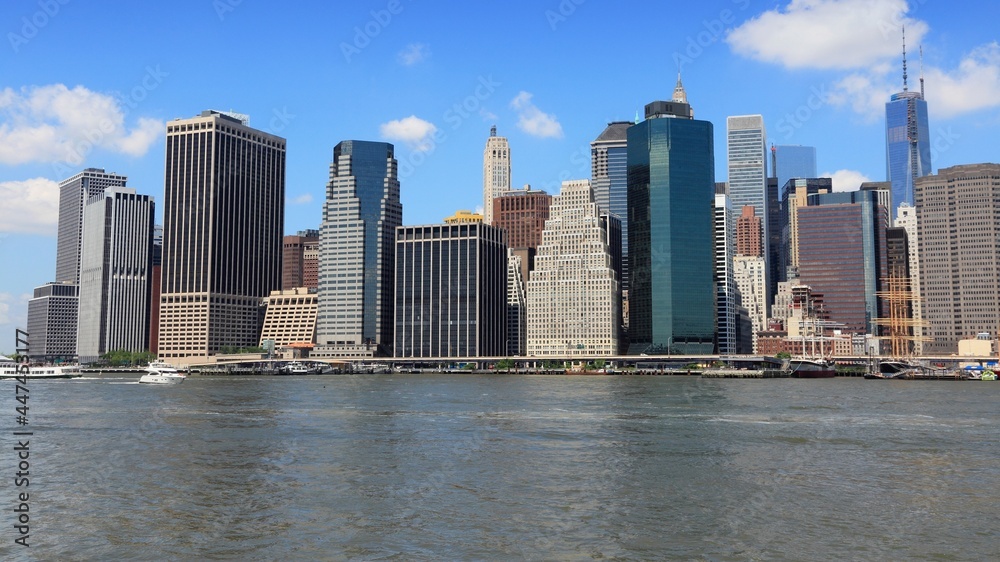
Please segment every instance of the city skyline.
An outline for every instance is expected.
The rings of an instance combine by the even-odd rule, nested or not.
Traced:
[[[0,193],[6,201],[0,222],[0,258],[10,262],[28,254],[38,259],[0,272],[0,331],[25,326],[26,302],[33,288],[54,280],[56,184],[91,166],[124,175],[138,192],[163,202],[164,128],[173,118],[185,118],[209,107],[250,113],[252,126],[289,139],[285,233],[318,228],[331,148],[344,138],[390,141],[398,146],[404,224],[433,224],[456,208],[478,208],[482,199],[482,143],[493,123],[508,137],[513,153],[512,186],[530,185],[556,194],[562,180],[589,177],[589,144],[611,121],[628,120],[650,99],[669,99],[678,66],[701,119],[711,121],[719,132],[728,115],[762,114],[770,143],[816,146],[819,174],[834,176],[836,190],[856,189],[862,179],[885,180],[885,102],[903,86],[899,29],[905,24],[911,70],[918,64],[913,54],[922,45],[934,170],[959,164],[998,161],[994,150],[1000,102],[1000,49],[987,23],[1000,8],[984,1],[959,12],[933,3],[823,1],[765,9],[743,0],[717,2],[668,14],[651,11],[648,18],[635,18],[635,11],[597,3],[510,4],[503,7],[418,5],[407,2],[372,2],[336,9],[320,6],[291,10],[228,1],[161,6],[140,21],[138,12],[118,6],[59,5],[53,15],[31,2],[18,7],[11,16],[1,57],[8,71],[0,88]],[[603,79],[583,90],[571,84],[595,63],[578,46],[607,25],[630,26],[621,49],[638,55],[625,59],[602,52]],[[488,23],[496,36],[517,34],[527,39],[500,50],[452,23],[457,18]],[[116,41],[68,45],[78,30],[98,25],[118,28]],[[219,79],[207,83],[195,69],[212,50],[230,59],[218,69]],[[206,39],[196,48],[170,36],[182,24]],[[825,40],[807,31],[835,23],[853,33]],[[672,59],[664,71],[647,73],[655,49]],[[278,34],[266,52],[255,44],[261,34]],[[725,180],[726,160],[716,158],[716,179]],[[725,137],[716,134],[715,153],[725,154]],[[737,97],[721,80],[739,85]],[[347,81],[357,88],[336,88]]]

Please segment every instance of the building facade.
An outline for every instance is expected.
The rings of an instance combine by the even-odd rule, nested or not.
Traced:
[[[265,301],[266,312],[261,332],[259,345],[263,348],[267,340],[273,341],[275,349],[295,343],[314,343],[318,305],[317,288],[299,287],[294,289],[272,291]]]
[[[282,138],[248,127],[248,118],[209,110],[193,118],[175,120],[167,123],[164,212],[164,237],[158,354],[163,358],[199,360],[218,353],[224,348],[256,347],[263,318],[262,299],[280,287],[282,267],[282,240],[284,212],[286,142]]]
[[[762,222],[760,217],[756,216],[753,206],[743,206],[740,215],[737,219],[736,248],[736,254],[740,256],[746,256],[763,257],[763,251],[761,242]]]
[[[614,267],[607,220],[602,221],[600,209],[594,200],[591,186],[588,179],[562,182],[560,194],[553,198],[550,216],[543,233],[543,242],[538,249],[535,268],[527,284],[527,355],[536,357],[559,356],[605,356],[618,354],[621,322],[621,292]]]
[[[526,280],[522,275],[522,263],[527,257],[508,247],[507,266],[507,331],[506,352],[507,356],[522,356],[526,354],[527,326]]]
[[[816,178],[818,176],[816,158],[816,148],[811,146],[791,145],[771,145],[772,163],[771,176],[777,178],[777,187],[782,188],[792,179]],[[784,193],[779,193],[779,199],[784,199]]]
[[[151,291],[154,215],[154,202],[151,196],[137,194],[133,188],[109,188],[103,193],[91,198],[86,207],[82,243],[77,346],[77,352],[80,363],[96,362],[104,353],[119,350],[138,352],[147,351],[149,347],[149,318]]]
[[[671,102],[656,101],[646,105],[646,119],[628,129],[628,192],[630,288],[629,293],[629,354],[690,353],[712,353],[715,347],[716,331],[713,237],[713,213],[715,181],[713,128],[711,122],[692,119],[691,107],[676,93]]]
[[[929,355],[945,355],[957,352],[959,340],[973,338],[980,333],[990,333],[995,339],[1000,322],[1000,222],[1000,164],[991,163],[954,166],[939,170],[937,174],[918,178],[915,183],[915,207],[920,260],[919,281],[923,319],[928,325],[924,335],[932,339],[924,343],[923,352]]]
[[[84,208],[91,198],[101,194],[106,189],[114,187],[125,187],[127,178],[113,173],[106,173],[104,169],[88,168],[70,178],[59,183],[60,194],[56,262],[56,281],[60,283],[68,281],[75,284],[79,283]]]
[[[296,235],[286,235],[283,239],[282,268],[282,277],[281,290],[289,290],[301,287],[318,289],[318,265],[319,231],[314,229],[298,231]]]
[[[932,169],[927,104],[921,93],[908,91],[904,82],[904,91],[892,95],[890,101],[886,103],[886,140],[887,178],[891,185],[891,206],[895,208],[904,203],[914,205],[914,182],[917,178],[930,174]]]
[[[402,223],[402,210],[394,147],[390,143],[348,140],[338,143],[334,149],[320,235],[319,307],[317,323],[317,347],[313,354],[320,356],[391,355],[393,346],[396,230]]]
[[[483,193],[484,223],[492,225],[494,220],[493,199],[510,190],[511,186],[511,165],[510,148],[506,137],[497,137],[496,126],[492,126],[483,154]]]
[[[796,178],[785,184],[782,189],[783,194],[781,219],[780,228],[782,229],[780,257],[784,271],[784,280],[798,279],[799,254],[798,243],[798,216],[797,209],[808,205],[809,195],[832,192],[832,178]]]
[[[608,124],[604,131],[591,143],[591,175],[595,201],[601,209],[617,216],[621,219],[622,231],[622,264],[621,283],[623,294],[628,294],[628,219],[627,196],[628,183],[627,166],[627,129],[634,123],[626,121],[616,121]]]
[[[395,343],[393,356],[408,358],[453,358],[487,356],[503,356],[507,354],[507,275],[508,261],[504,230],[485,224],[459,224],[398,227],[396,233]]]
[[[916,214],[916,210],[912,205],[904,204],[897,209],[894,226],[902,228],[906,231],[910,293],[915,297],[911,301],[910,306],[913,323],[912,332],[914,337],[913,344],[913,350],[916,355],[923,355],[924,337],[923,307],[921,298],[920,275],[920,260],[918,232]]]
[[[886,270],[886,249],[885,232],[888,225],[888,210],[878,202],[878,194],[873,191],[854,191],[812,195],[807,206],[797,208],[798,219],[799,272],[801,283],[824,295],[826,308],[832,321],[843,324],[844,333],[876,334],[875,319],[884,316],[879,295]]]
[[[732,354],[739,353],[737,341],[739,295],[735,282],[733,266],[733,253],[735,246],[735,218],[723,183],[721,190],[717,187],[715,196],[714,217],[714,240],[716,303],[716,308],[719,354]]]
[[[458,210],[456,213],[444,219],[444,224],[461,224],[482,223],[484,219],[484,215],[480,213],[476,213],[469,210]]]
[[[29,356],[32,361],[48,362],[53,361],[70,361],[75,358],[79,302],[77,285],[68,281],[64,283],[49,283],[34,289],[33,298],[28,302],[27,321]]]

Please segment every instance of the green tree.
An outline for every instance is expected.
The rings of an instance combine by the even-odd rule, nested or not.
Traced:
[[[777,353],[775,356],[778,359],[789,359],[791,358],[791,354],[786,351],[782,351]]]
[[[496,370],[504,370],[509,373],[510,369],[514,367],[514,361],[508,358],[504,358],[497,362],[496,366]]]

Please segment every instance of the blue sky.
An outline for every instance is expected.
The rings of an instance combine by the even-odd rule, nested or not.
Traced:
[[[258,0],[181,0],[169,3],[62,0],[7,1],[0,23],[0,329],[0,351],[13,347],[12,327],[25,325],[26,302],[33,288],[54,276],[58,181],[88,166],[128,175],[129,185],[162,201],[165,122],[210,108],[250,114],[251,125],[288,139],[286,233],[318,226],[333,145],[344,139],[385,140],[397,145],[405,224],[435,223],[459,209],[481,208],[482,151],[492,123],[511,144],[513,183],[557,192],[560,180],[589,178],[589,144],[610,120],[630,120],[648,101],[670,98],[679,68],[696,118],[714,122],[717,182],[726,180],[725,117],[762,113],[771,143],[815,145],[820,173],[834,176],[836,189],[856,189],[862,179],[884,180],[884,101],[902,86],[899,27],[906,24],[910,86],[919,89],[919,45],[922,49],[935,169],[958,164],[1000,161],[1000,48],[996,26],[1000,5],[994,0],[960,2],[883,0],[710,1],[695,3],[581,0],[434,3],[417,0],[363,0],[331,3],[303,2],[284,6]]]

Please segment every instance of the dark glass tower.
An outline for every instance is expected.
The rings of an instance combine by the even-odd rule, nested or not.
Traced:
[[[715,183],[713,125],[707,121],[694,120],[680,83],[671,102],[656,101],[646,106],[646,120],[629,128],[627,139],[629,248],[631,276],[630,297],[630,354],[709,353],[714,352],[716,335],[714,268],[713,217]]]

